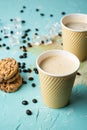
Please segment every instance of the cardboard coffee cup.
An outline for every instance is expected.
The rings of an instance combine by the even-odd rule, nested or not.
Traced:
[[[62,30],[63,47],[63,49],[71,52],[76,55],[79,59],[80,61],[84,61],[86,59],[87,55],[87,15],[85,14],[72,14],[64,16],[61,20]]]
[[[37,59],[36,63],[37,65],[37,67],[39,71],[40,84],[41,90],[42,95],[44,103],[49,107],[52,108],[59,108],[63,107],[67,105],[70,99],[71,94],[72,90],[72,89],[76,75],[77,70],[79,69],[80,63],[77,57],[73,54],[69,52],[62,50],[51,50],[47,51],[41,54],[40,55]],[[55,64],[58,65],[60,66],[59,70],[63,65],[64,69],[63,67],[64,72],[65,70],[67,71],[71,66],[71,68],[72,69],[67,72],[63,73],[63,71],[60,71],[60,73],[56,72],[59,71],[55,68],[56,74],[54,73],[48,72],[44,70],[41,66],[41,62],[43,65],[43,61],[48,58],[48,59],[52,57],[51,56],[55,58],[55,56],[59,56],[58,57],[62,56],[61,59],[63,63],[63,61],[66,62],[61,64],[60,61],[58,63]],[[66,64],[68,65],[70,63],[72,64],[66,68]],[[51,63],[51,68],[55,67],[53,65],[54,64],[56,63],[54,63],[52,65]],[[49,70],[51,71],[50,67]],[[66,60],[63,59],[66,58]],[[48,65],[46,64],[45,64],[46,66]],[[49,60],[48,61],[49,63]]]

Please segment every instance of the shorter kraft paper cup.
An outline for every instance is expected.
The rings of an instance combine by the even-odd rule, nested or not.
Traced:
[[[39,55],[39,57],[37,59],[36,64],[39,71],[40,84],[42,96],[44,102],[48,107],[53,108],[60,108],[66,106],[70,100],[70,96],[71,96],[72,89],[76,75],[78,68],[79,70],[80,63],[78,58],[73,54],[69,52],[62,50],[49,50]],[[40,67],[40,63],[46,58],[50,56],[52,56],[56,54],[58,55],[61,54],[73,60],[75,65],[76,65],[76,67],[74,71],[74,72],[66,74],[67,75],[60,74],[62,75],[57,75],[46,72]]]
[[[76,30],[78,29],[72,29],[66,26],[67,24],[72,23],[86,23],[87,25],[87,15],[85,14],[70,14],[65,16],[61,19],[62,31],[63,47],[63,49],[71,52],[74,54],[78,57],[80,61],[84,61],[86,59],[87,55],[87,27],[80,30],[81,29]]]

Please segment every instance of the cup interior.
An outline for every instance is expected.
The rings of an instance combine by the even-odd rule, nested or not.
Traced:
[[[49,50],[47,51],[46,51],[38,56],[37,60],[36,61],[37,68],[44,73],[51,76],[62,77],[67,76],[65,75],[56,75],[49,73],[48,73],[41,69],[43,68],[40,67],[40,63],[46,58],[51,57],[49,56],[59,55],[63,55],[69,58],[74,61],[75,67],[75,68],[74,72],[67,74],[70,75],[75,72],[79,69],[80,63],[79,59],[73,54],[67,51],[63,50]]]
[[[74,30],[67,27],[66,26],[66,24],[71,23],[86,23],[87,25],[87,15],[85,14],[71,14],[64,16],[61,20],[61,25],[66,28],[70,29],[70,30]],[[80,31],[80,30],[79,29],[79,31]],[[83,29],[83,31],[84,31],[84,30]],[[86,31],[87,31],[87,30],[86,29]]]

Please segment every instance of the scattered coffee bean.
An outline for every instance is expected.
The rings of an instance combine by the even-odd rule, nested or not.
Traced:
[[[31,43],[27,43],[28,48],[29,47],[32,47]]]
[[[18,66],[22,65],[20,64],[22,63],[18,62]]]
[[[45,14],[44,13],[40,13],[41,16],[45,16]]]
[[[26,37],[25,35],[20,38],[24,39],[26,38]]]
[[[30,38],[28,36],[27,40],[30,41]]]
[[[35,79],[33,77],[29,77],[28,80],[33,81]]]
[[[27,53],[25,53],[27,52],[23,53],[23,58],[27,58]]]
[[[44,41],[42,39],[41,44],[44,44]]]
[[[22,82],[23,84],[27,84],[27,83],[24,79]]]
[[[2,46],[6,46],[5,42],[4,44],[3,42]]]
[[[19,70],[20,74],[22,71],[20,68]]]
[[[3,38],[0,38],[0,42],[2,39]]]
[[[23,9],[27,8],[25,7],[27,6],[23,6]]]
[[[37,103],[37,99],[33,99],[32,101],[33,103]]]
[[[10,19],[11,23],[13,20],[14,19]]]
[[[50,17],[53,17],[53,14],[50,14]]]
[[[28,29],[24,31],[27,33],[31,31],[31,30],[32,29]]]
[[[37,12],[40,10],[37,8],[36,11]]]
[[[63,12],[60,13],[63,15],[65,15],[67,13],[63,11]]]
[[[32,83],[32,87],[36,87],[36,84],[34,83]]]
[[[9,32],[12,34],[15,32],[11,31]]]
[[[63,35],[61,33],[57,33],[59,34],[57,35],[61,37]]]
[[[22,65],[21,68],[24,69],[25,69],[25,65]]]
[[[39,73],[37,68],[35,68],[33,69],[36,74],[38,74]]]
[[[28,105],[28,101],[27,100],[23,100],[22,103],[24,105]]]
[[[4,36],[4,38],[8,38],[8,36]]]
[[[2,47],[1,43],[0,46],[1,47]]]
[[[32,71],[29,67],[27,71],[30,73],[32,72]]]
[[[25,61],[24,63],[23,61],[22,65],[26,65]]]
[[[77,75],[81,76],[81,73],[77,72]]]
[[[9,50],[11,48],[7,46],[6,49]]]
[[[32,115],[32,111],[28,109],[26,111],[27,116],[28,115]]]
[[[37,28],[34,29],[37,31],[39,31],[39,29]]]
[[[29,71],[27,69],[23,69],[23,72],[26,73]]]
[[[21,13],[25,12],[23,11],[25,10],[20,10]]]
[[[35,33],[35,35],[38,35],[38,33]]]
[[[23,55],[20,55],[19,58],[22,59],[23,57]]]
[[[23,24],[27,22],[25,20],[21,20],[22,25]]]
[[[26,43],[28,41],[24,40],[23,39],[23,43]]]
[[[23,55],[23,58],[27,58],[27,55]]]

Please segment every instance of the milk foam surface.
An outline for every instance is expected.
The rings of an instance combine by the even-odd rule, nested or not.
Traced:
[[[71,29],[78,30],[86,30],[87,32],[87,23],[82,23],[78,22],[80,23],[76,22],[77,23],[73,22],[71,23],[67,23],[66,26]]]
[[[43,60],[40,64],[40,68],[46,72],[51,73],[49,74],[61,75],[65,74],[63,75],[68,74],[74,72],[74,71],[76,67],[76,65],[72,59],[69,59],[71,58],[63,55],[55,55],[53,56],[47,57],[47,58]]]

